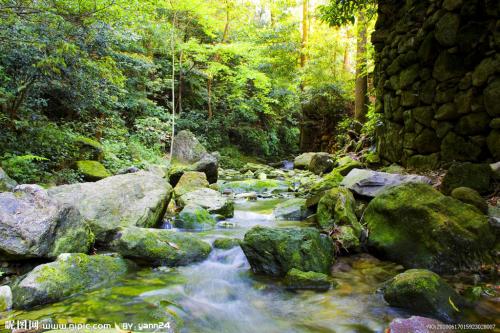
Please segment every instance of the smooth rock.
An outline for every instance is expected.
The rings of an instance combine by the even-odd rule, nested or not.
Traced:
[[[219,192],[212,189],[206,188],[202,188],[187,193],[178,198],[177,199],[178,204],[182,207],[192,204],[199,206],[205,209],[212,214],[220,214],[226,217],[232,217],[234,213],[234,206],[232,201],[223,195]]]
[[[310,272],[304,272],[294,268],[292,268],[286,275],[284,279],[284,283],[287,289],[292,290],[309,290],[326,291],[331,288],[332,284],[328,275],[321,273],[309,271]]]
[[[273,210],[273,214],[276,219],[287,220],[300,221],[307,218],[309,212],[306,206],[306,199],[298,198],[292,198],[278,204]]]
[[[142,263],[157,265],[176,266],[185,265],[203,260],[207,258],[211,250],[211,248],[209,244],[201,240],[193,234],[187,233],[177,232],[170,230],[130,227],[126,228],[121,228],[117,230],[108,246],[110,250],[121,254],[123,257],[132,259]]]
[[[56,302],[72,295],[110,283],[116,280],[126,274],[129,268],[128,262],[119,257],[107,255],[96,255],[90,256],[83,254],[69,254],[65,253],[58,256],[56,261],[38,266],[24,277],[19,283],[15,285],[12,291],[14,298],[14,308],[26,308],[38,305]]]
[[[173,154],[172,158],[182,163],[186,163],[190,164],[199,161],[207,152],[205,148],[198,140],[193,133],[187,130],[178,132],[174,139]]]
[[[391,187],[407,183],[419,183],[430,184],[431,180],[427,177],[415,175],[408,175],[394,174],[374,171],[366,169],[353,169],[342,181],[340,185],[349,189],[359,195],[370,197],[375,197]]]
[[[202,188],[206,188],[209,186],[209,182],[207,180],[205,173],[201,172],[193,171],[186,171],[181,177],[174,189],[174,193],[177,198],[191,191]]]
[[[150,172],[140,171],[140,172],[110,177],[94,183],[83,183],[54,187],[48,191],[50,196],[62,202],[75,206],[89,223],[97,241],[105,241],[107,235],[117,228],[130,226],[153,227],[160,223],[172,194],[172,189],[166,180],[156,174]]]
[[[175,225],[177,228],[193,230],[206,230],[213,229],[217,222],[210,214],[207,210],[193,203],[189,203],[191,204],[186,205],[175,219]]]

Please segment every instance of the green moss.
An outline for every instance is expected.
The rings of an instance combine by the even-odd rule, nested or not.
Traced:
[[[193,262],[205,259],[212,249],[209,244],[200,240],[193,235],[186,233],[181,233],[168,230],[139,228],[135,227],[118,229],[115,238],[109,245],[110,249],[119,253],[125,257],[151,264],[164,264],[170,266],[184,265]]]
[[[102,145],[97,140],[90,138],[82,136],[79,136],[74,139],[75,143],[90,147],[100,151],[102,150]]]
[[[359,238],[362,228],[356,217],[355,210],[355,200],[351,192],[347,188],[339,187],[332,189],[325,194],[318,203],[317,218],[318,223],[323,230],[330,231],[336,226],[344,225],[353,227]]]
[[[257,226],[246,233],[241,246],[250,264],[255,272],[276,276],[284,276],[290,269],[295,268],[304,271],[313,271],[323,273],[328,273],[333,260],[333,244],[330,238],[325,235],[321,235],[315,228],[265,228]]]
[[[485,199],[482,198],[477,191],[466,187],[460,187],[454,189],[451,193],[452,197],[465,203],[473,206],[486,215],[488,212],[488,205]]]
[[[325,176],[318,182],[312,186],[311,191],[313,192],[317,192],[326,190],[334,188],[339,186],[342,181],[344,177],[340,174],[338,170],[334,169],[334,170]]]
[[[76,162],[77,170],[86,178],[90,180],[99,180],[110,176],[111,175],[101,163],[96,161],[83,160]]]
[[[364,168],[363,164],[359,161],[355,160],[348,156],[346,156],[341,158],[336,162],[338,162],[338,166],[331,172],[335,171],[339,173],[340,175],[345,176],[353,169],[358,168]]]
[[[213,244],[214,248],[223,249],[230,249],[234,247],[239,246],[241,241],[240,239],[232,238],[219,238],[215,240]]]
[[[491,260],[489,253],[495,241],[495,237],[488,222],[488,218],[472,207],[450,197],[445,196],[428,185],[422,184],[405,184],[390,189],[384,192],[371,201],[366,210],[364,217],[369,229],[369,235],[368,244],[373,250],[391,260],[402,264],[408,267],[421,267],[431,269],[437,272],[449,272],[459,270],[478,269],[481,264]]]
[[[450,299],[456,306],[461,306],[463,302],[462,298],[443,280],[436,274],[430,271],[421,269],[411,269],[394,277],[394,278],[387,282],[383,289],[384,294],[384,298],[390,305],[409,309],[418,313],[426,314],[438,317],[438,318],[447,322],[453,321],[457,313],[450,303]]]
[[[179,228],[185,229],[196,230],[202,230],[214,228],[216,221],[210,214],[207,210],[201,207],[191,204],[189,204],[180,212],[175,221],[175,226]]]
[[[297,269],[293,268],[288,271],[285,277],[284,282],[285,286],[289,289],[293,290],[300,289],[308,289],[321,291],[325,291],[331,288],[332,282],[329,277],[325,274],[311,271],[307,272],[301,271]]]
[[[206,177],[205,173],[201,172],[191,171],[186,171],[181,177],[174,189],[174,194],[175,192],[176,197],[182,196],[184,194],[197,189],[202,188],[208,187],[209,185],[208,181]]]
[[[282,181],[270,179],[266,180],[252,179],[247,180],[235,181],[224,183],[220,185],[220,191],[230,191],[237,194],[241,193],[252,192],[260,193],[269,192],[284,192],[288,190],[288,184]]]

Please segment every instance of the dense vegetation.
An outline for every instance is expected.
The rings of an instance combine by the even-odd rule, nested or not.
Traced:
[[[86,146],[92,148],[111,172],[133,165],[139,166],[159,160],[168,152],[174,118],[177,130],[190,129],[211,150],[220,150],[227,158],[252,155],[269,160],[285,157],[298,151],[300,137],[301,105],[317,99],[316,94],[336,96],[337,108],[329,106],[326,112],[337,112],[340,119],[349,115],[354,82],[353,27],[332,28],[318,18],[319,9],[310,4],[301,14],[299,1],[242,2],[233,0],[189,1],[133,1],[115,0],[47,1],[1,0],[0,5],[0,128],[0,157],[2,166],[13,177],[22,182],[66,183],[80,180],[80,174],[74,170],[74,161],[88,158]]]

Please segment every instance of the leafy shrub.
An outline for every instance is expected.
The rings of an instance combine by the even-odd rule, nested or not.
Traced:
[[[18,182],[23,184],[28,183],[34,183],[41,182],[48,174],[46,166],[47,158],[30,154],[24,155],[19,155],[5,154],[2,158],[1,163],[2,167],[6,172],[7,174]]]

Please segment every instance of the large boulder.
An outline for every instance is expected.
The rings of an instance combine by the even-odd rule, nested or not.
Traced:
[[[1,167],[0,170],[0,192],[11,191],[12,191],[17,184],[17,182],[10,178]]]
[[[207,179],[210,184],[216,183],[218,179],[218,174],[219,162],[217,157],[215,153],[210,154],[206,153],[196,162],[191,166],[192,170],[205,173]]]
[[[288,271],[293,268],[306,272],[311,271],[328,274],[333,261],[333,244],[331,240],[328,236],[320,234],[318,230],[314,228],[266,228],[259,226],[255,226],[246,233],[241,246],[254,272],[275,276],[285,276]]]
[[[201,172],[193,171],[188,171],[183,174],[174,189],[174,193],[177,198],[191,191],[202,188],[207,188],[209,185],[205,174]]]
[[[299,169],[307,169],[309,166],[312,159],[317,153],[313,152],[307,152],[295,157],[294,162],[294,168]]]
[[[388,189],[370,202],[364,214],[364,218],[369,230],[368,247],[382,256],[410,268],[426,268],[438,272],[451,272],[470,269],[474,270],[479,268],[481,264],[490,261],[489,251],[493,248],[495,237],[488,222],[488,218],[476,209],[453,198],[445,196],[430,186],[423,184],[410,183]]]
[[[450,194],[455,188],[462,187],[469,187],[481,193],[487,193],[490,188],[490,182],[493,175],[493,172],[489,164],[478,164],[467,162],[463,163],[456,163],[452,165],[444,176],[441,186],[441,190],[446,194]]]
[[[194,163],[200,160],[207,152],[205,148],[198,140],[193,133],[187,130],[178,132],[174,139],[173,152],[172,158],[180,162],[189,164]]]
[[[177,228],[193,230],[204,230],[213,229],[217,222],[210,214],[206,209],[192,203],[186,205],[175,219],[175,223],[174,223]]]
[[[284,279],[284,283],[287,289],[294,290],[308,289],[310,290],[325,291],[331,288],[332,283],[328,275],[321,273],[309,271],[310,272],[304,272],[294,268],[292,268],[286,275]]]
[[[341,186],[347,187],[349,189],[359,195],[369,197],[375,197],[389,188],[406,183],[419,183],[430,184],[431,180],[427,177],[415,175],[404,175],[382,172],[378,172],[366,169],[353,169],[344,178],[341,183]]]
[[[112,282],[127,273],[129,267],[127,261],[119,257],[107,255],[96,255],[90,256],[83,254],[65,254],[58,255],[58,257],[56,261],[38,266],[13,287],[14,303],[14,308],[25,308],[37,305],[51,303],[81,292],[98,287],[104,284]]]
[[[20,260],[34,258],[56,258],[60,253],[71,252],[88,252],[94,242],[94,237],[86,221],[74,206],[61,203],[50,197],[44,189],[36,185],[19,185],[11,192],[0,192],[0,257],[7,260]]]
[[[136,173],[113,176],[94,183],[86,183],[58,186],[49,190],[49,195],[64,203],[74,205],[89,222],[97,240],[103,242],[115,228],[132,226],[145,227],[153,227],[159,224],[171,197],[172,189],[166,180],[154,173],[141,171]]]
[[[187,193],[177,198],[177,203],[182,207],[192,204],[196,205],[205,209],[212,214],[219,214],[225,217],[232,217],[234,213],[234,206],[232,201],[217,191],[213,190],[209,188],[202,188]]]
[[[87,160],[76,161],[76,165],[78,172],[80,172],[86,180],[90,181],[94,181],[103,179],[112,175],[109,172],[101,163],[97,161]]]
[[[325,153],[318,153],[314,154],[310,161],[309,165],[307,169],[315,174],[319,175],[322,174],[329,172],[333,169],[335,163],[333,158],[331,154]]]
[[[300,221],[307,218],[309,212],[306,206],[306,199],[298,198],[293,198],[285,201],[276,205],[273,210],[273,214],[276,219]]]
[[[161,229],[153,229],[132,227],[118,229],[109,245],[109,249],[118,253],[124,257],[132,259],[142,263],[146,263],[156,265],[163,264],[161,265],[174,266],[185,265],[206,259],[211,251],[211,246],[207,243],[202,241],[192,234],[184,233]]]
[[[464,303],[463,299],[442,279],[437,274],[427,270],[421,269],[411,269],[397,275],[386,283],[383,288],[384,299],[392,306],[404,308],[420,314],[429,315],[434,316],[446,322],[453,322],[461,307]]]
[[[259,194],[265,193],[269,193],[286,192],[289,187],[287,183],[283,181],[271,179],[267,180],[253,179],[249,179],[247,180],[235,181],[227,182],[220,184],[220,190],[225,193],[225,192],[236,194],[255,192]]]

